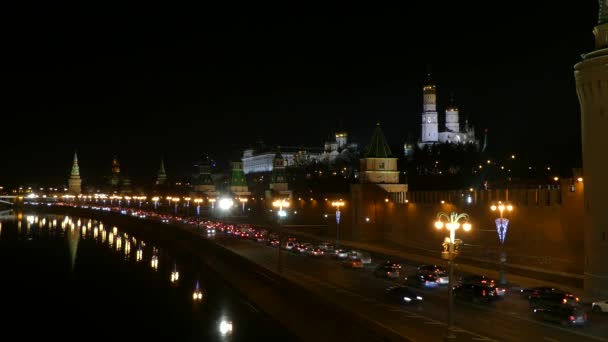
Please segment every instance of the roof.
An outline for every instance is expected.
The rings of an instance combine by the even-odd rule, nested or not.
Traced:
[[[364,154],[364,158],[389,158],[393,157],[389,146],[382,131],[379,123],[378,123],[373,133],[369,144],[365,150]]]

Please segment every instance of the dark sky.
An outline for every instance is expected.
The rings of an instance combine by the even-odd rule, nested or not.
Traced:
[[[6,11],[3,22],[2,129],[3,145],[0,172],[0,185],[28,181],[66,181],[74,148],[79,150],[83,178],[109,173],[112,156],[118,153],[124,171],[136,179],[155,175],[160,154],[165,154],[168,174],[187,173],[203,152],[222,162],[259,139],[269,144],[320,146],[341,121],[352,137],[365,146],[377,121],[381,123],[395,154],[409,134],[416,140],[420,136],[421,86],[429,64],[437,84],[440,111],[447,103],[452,90],[462,113],[480,132],[488,127],[491,151],[496,154],[516,151],[536,160],[554,160],[580,167],[580,118],[573,77],[573,65],[594,46],[592,30],[597,18],[597,1],[525,1],[502,2],[476,1],[402,1],[403,7],[381,7],[370,1],[363,6],[319,7],[245,6],[233,1],[217,8],[198,0],[199,7],[152,1],[136,5],[96,3],[92,5],[55,2],[44,5],[25,2]]]

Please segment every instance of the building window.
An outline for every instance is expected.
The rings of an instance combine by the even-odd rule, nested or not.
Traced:
[[[378,167],[379,169],[383,169],[385,168],[385,164],[383,160],[382,162],[379,163]]]

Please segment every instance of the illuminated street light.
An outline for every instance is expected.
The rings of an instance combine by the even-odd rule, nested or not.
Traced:
[[[197,206],[196,207],[197,216],[200,216],[200,203],[204,202],[202,201],[204,200],[200,198],[196,198],[195,200],[194,198],[194,202],[195,202]]]
[[[337,201],[333,201],[331,205],[335,207],[336,207],[336,223],[337,227],[336,232],[336,249],[338,248],[339,244],[339,232],[340,214],[341,216],[340,207],[341,207],[345,205],[345,204],[341,199]]]
[[[215,198],[211,198],[207,200],[212,204],[212,209],[214,209],[214,204],[216,201],[216,199]]]
[[[180,198],[178,197],[173,197],[175,198],[172,198],[173,203],[174,201],[174,208],[176,215],[178,211],[178,204],[180,200]]]
[[[493,211],[497,211],[500,213],[500,217],[495,220],[496,227],[499,239],[500,253],[499,260],[500,270],[500,274],[499,285],[506,285],[507,283],[505,267],[506,261],[506,252],[504,249],[504,241],[506,237],[509,221],[508,219],[502,217],[505,211],[509,212],[513,211],[513,206],[510,204],[505,204],[499,201],[497,205],[493,205],[489,208]]]
[[[245,211],[245,203],[249,202],[248,201],[248,200],[249,199],[240,197],[239,200],[242,204],[242,210],[244,215]]]
[[[230,198],[221,198],[218,203],[220,208],[221,209],[225,211],[229,210],[234,204],[234,201]]]
[[[453,322],[453,265],[455,257],[458,255],[462,241],[455,238],[455,231],[461,227],[467,232],[471,230],[472,226],[468,221],[469,215],[465,213],[459,213],[453,212],[448,215],[442,212],[437,214],[437,220],[434,224],[435,228],[440,229],[445,228],[449,230],[450,236],[445,238],[443,244],[443,250],[441,254],[442,258],[448,260],[449,273],[448,286],[448,318],[446,338],[456,338],[452,330]]]
[[[153,197],[152,200],[154,203],[154,209],[157,209],[158,201],[159,201],[159,197]]]
[[[272,206],[280,209],[277,212],[279,231],[279,240],[278,251],[277,266],[278,272],[282,272],[281,254],[282,246],[282,221],[287,215],[286,211],[283,210],[284,207],[287,208],[291,205],[287,200],[283,199],[280,199],[273,201]]]

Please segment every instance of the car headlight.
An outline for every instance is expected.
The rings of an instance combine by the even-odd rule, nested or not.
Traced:
[[[404,300],[408,302],[411,301],[411,298],[407,297],[403,297]]]

